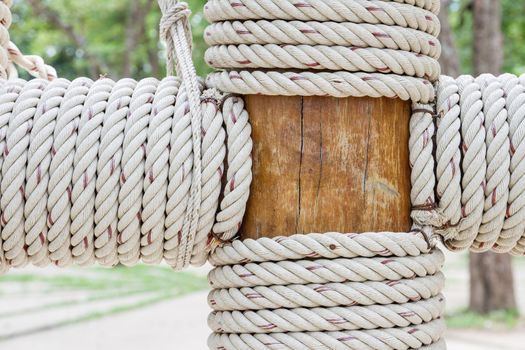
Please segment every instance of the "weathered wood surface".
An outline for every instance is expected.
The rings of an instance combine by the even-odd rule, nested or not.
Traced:
[[[300,233],[336,231],[340,232],[393,231],[404,231],[410,228],[410,175],[408,150],[410,103],[399,100],[383,98],[353,98],[258,96],[247,96],[246,100],[253,129],[254,149],[253,153],[254,173],[251,195],[241,233],[242,238],[270,237]]]

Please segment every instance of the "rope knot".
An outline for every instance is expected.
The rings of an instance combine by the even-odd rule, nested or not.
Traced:
[[[191,14],[191,10],[189,8],[187,3],[182,2],[178,2],[173,5],[167,9],[160,21],[160,33],[161,37],[165,42],[169,41],[171,36],[170,31],[173,26],[180,21],[181,23],[189,28],[188,24],[188,20]]]
[[[191,14],[191,10],[189,8],[187,3],[183,2],[177,2],[173,1],[164,1],[165,8],[160,23],[159,33],[161,38],[165,43],[167,47],[167,61],[168,75],[173,75],[175,63],[174,51],[177,44],[174,38],[174,32],[177,25],[181,25],[180,30],[182,30],[182,37],[177,39],[186,41],[186,44],[190,51],[192,50],[192,36],[191,27],[189,23],[189,18]]]

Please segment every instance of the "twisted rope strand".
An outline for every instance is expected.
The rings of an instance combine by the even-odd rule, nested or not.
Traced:
[[[31,131],[29,147],[25,190],[27,197],[24,209],[27,252],[32,263],[38,266],[47,264],[49,260],[47,250],[48,241],[47,226],[48,210],[47,206],[48,200],[48,187],[50,176],[49,171],[52,157],[51,152],[53,144],[53,135],[61,103],[67,90],[69,82],[62,79],[57,79],[48,84],[42,95],[38,104]]]
[[[238,45],[242,44],[309,45],[342,46],[346,47],[373,48],[399,50],[425,55],[437,59],[441,51],[441,46],[439,41],[431,35],[414,29],[378,24],[358,24],[347,22],[342,23],[332,22],[309,22],[276,20],[271,21],[263,20],[256,21],[237,21],[213,23],[206,28],[204,38],[207,44],[211,46],[218,45],[234,44]]]
[[[281,45],[268,44],[264,45],[214,46],[206,51],[205,58],[208,65],[217,68],[248,68],[257,69],[264,68],[330,70],[335,71],[342,70],[350,72],[391,73],[435,80],[438,78],[440,70],[438,61],[429,57],[415,54],[408,52],[385,49],[363,48],[350,48],[339,46],[331,46]]]
[[[208,346],[212,349],[218,350],[223,349],[230,349],[234,350],[241,349],[267,349],[268,344],[278,345],[283,349],[325,349],[358,350],[363,349],[370,350],[377,349],[394,350],[417,349],[445,349],[446,347],[440,340],[445,330],[445,324],[443,320],[435,320],[416,326],[411,326],[403,328],[390,328],[374,330],[343,331],[335,332],[303,332],[256,334],[212,334],[208,340]]]
[[[217,311],[250,310],[287,308],[308,307],[315,307],[319,306],[328,307],[347,305],[363,305],[403,303],[425,299],[435,296],[442,290],[444,283],[444,276],[439,272],[434,275],[406,280],[376,282],[375,281],[314,284],[294,284],[283,286],[278,285],[221,289],[212,290],[207,298],[211,307]]]
[[[114,84],[110,79],[100,79],[93,84],[85,100],[78,126],[78,135],[76,141],[72,175],[71,208],[71,242],[73,258],[77,264],[83,266],[92,264],[94,260],[94,238],[93,231],[95,224],[95,189],[98,151],[100,144],[100,134],[108,99]]]
[[[93,82],[85,78],[79,78],[70,83],[61,103],[53,136],[52,156],[50,168],[50,178],[48,188],[48,201],[47,206],[49,215],[47,219],[48,227],[49,252],[51,261],[59,266],[66,266],[72,263],[72,253],[70,249],[71,207],[73,168],[75,153],[75,148],[78,132],[78,128],[83,106]]]
[[[19,80],[14,80],[7,82],[3,80],[0,90],[0,166],[0,170],[3,166],[5,156],[7,131],[13,110],[13,108],[23,88],[23,82]],[[9,266],[9,262],[6,259],[5,253],[6,253],[3,242],[3,239],[0,239],[1,244],[0,245],[0,273],[6,272]],[[3,215],[3,211],[0,204],[0,219]]]
[[[26,265],[28,261],[28,256],[25,247],[24,216],[24,206],[26,198],[25,185],[25,176],[31,130],[38,103],[47,82],[43,80],[36,80],[24,85],[13,107],[13,111],[10,115],[6,136],[6,142],[3,152],[5,157],[2,166],[2,176],[0,187],[2,194],[0,201],[2,236],[5,258],[13,267],[20,267]]]
[[[461,162],[461,137],[460,130],[461,126],[459,101],[460,101],[459,89],[454,79],[447,77],[441,77],[438,85],[436,106],[437,110],[436,155],[436,176],[438,180],[436,191],[438,199],[438,211],[443,217],[448,219],[448,227],[444,229],[439,228],[439,232],[447,239],[453,238],[457,236],[457,226],[461,218],[461,174],[460,170]]]
[[[442,294],[432,298],[411,303],[400,304],[361,306],[337,307],[322,308],[318,307],[309,309],[305,308],[268,310],[246,311],[222,311],[212,312],[208,318],[208,324],[215,333],[267,333],[333,331],[376,329],[380,328],[405,327],[412,325],[419,325],[440,318],[444,311],[444,299]]]
[[[395,2],[371,0],[356,0],[352,1],[336,0],[308,0],[298,6],[291,0],[272,0],[242,1],[233,3],[228,0],[211,0],[204,6],[204,15],[210,23],[228,20],[253,20],[262,19],[271,20],[276,19],[327,22],[325,21],[344,22],[395,25],[424,31],[437,37],[440,29],[439,20],[434,13],[414,6]]]
[[[255,262],[291,260],[300,260],[306,258],[326,258],[331,259],[339,257],[347,258],[385,256],[418,256],[423,252],[427,252],[431,249],[420,231],[410,233],[397,233],[393,235],[385,233],[350,234],[328,233],[323,234],[295,235],[288,237],[264,238],[256,240],[249,239],[241,241],[235,240],[229,244],[215,250],[209,260],[212,264],[217,266]]]
[[[251,127],[249,123],[249,119],[243,99],[237,96],[225,97],[222,107],[222,113],[227,135],[227,160],[228,166],[226,176],[226,184],[223,191],[223,197],[220,204],[220,210],[216,216],[216,222],[213,227],[213,231],[215,235],[220,237],[220,241],[216,239],[210,243],[210,251],[223,242],[232,240],[240,228],[249,196],[250,187],[252,179],[252,160],[251,155],[253,147],[253,143],[251,137]]]
[[[487,164],[486,179],[484,185],[485,196],[483,218],[475,241],[470,250],[481,252],[491,249],[496,242],[504,222],[508,199],[508,192],[510,176],[509,169],[510,165],[509,128],[507,121],[507,115],[505,93],[497,78],[489,75],[482,75],[476,79],[481,88],[484,109],[486,137],[485,142],[487,149],[486,158]]]
[[[444,261],[444,255],[439,251],[432,251],[431,253],[408,257],[355,258],[349,259],[324,259],[272,262],[252,263],[237,265],[229,265],[217,267],[210,272],[208,278],[210,285],[215,288],[232,288],[277,285],[339,282],[350,281],[356,282],[394,280],[407,279],[432,275],[440,270]]]
[[[118,202],[120,188],[121,164],[123,152],[122,148],[127,117],[136,82],[130,79],[125,79],[115,83],[111,92],[107,105],[100,136],[100,147],[98,153],[95,205],[95,221],[94,236],[95,256],[99,263],[106,266],[114,266],[119,262],[117,248]]]
[[[164,254],[163,250],[165,213],[167,193],[169,166],[169,149],[171,126],[174,112],[176,96],[181,82],[171,76],[160,82],[155,95],[148,131],[145,166],[144,193],[142,200],[141,253],[143,261],[152,264],[157,264],[162,261]]]
[[[523,255],[524,251],[520,250],[521,246],[518,242],[522,239],[523,234],[525,231],[525,220],[520,219],[525,216],[525,186],[523,173],[525,165],[524,148],[525,135],[521,130],[523,125],[525,125],[525,86],[520,83],[519,78],[510,74],[504,74],[498,78],[505,92],[506,106],[508,113],[509,131],[510,153],[511,157],[510,168],[509,197],[503,229],[498,238],[497,244],[492,249],[501,252],[507,252],[513,249],[513,254],[519,255]]]
[[[432,86],[427,80],[413,77],[373,73],[351,73],[343,71],[330,73],[326,72],[319,73],[303,72],[296,73],[288,72],[283,73],[275,71],[231,71],[210,74],[207,79],[207,84],[220,90],[234,93],[297,96],[323,96],[346,97],[350,96],[359,97],[396,97],[406,100],[424,103],[431,102],[434,98],[434,90]]]

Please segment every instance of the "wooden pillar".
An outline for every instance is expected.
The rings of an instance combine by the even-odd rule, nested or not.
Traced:
[[[309,97],[247,96],[246,100],[252,126],[254,143],[253,164],[254,175],[250,198],[241,233],[241,238],[271,237],[298,233],[327,232],[407,231],[410,227],[410,175],[408,150],[410,103],[396,99]]]

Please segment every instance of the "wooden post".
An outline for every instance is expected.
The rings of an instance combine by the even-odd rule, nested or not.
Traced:
[[[405,231],[410,228],[410,175],[408,150],[410,103],[396,99],[308,97],[247,96],[246,101],[253,130],[254,149],[253,153],[254,175],[250,198],[241,232],[241,238],[254,238],[315,232],[330,232]]]

